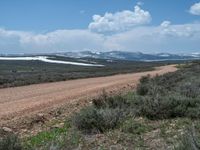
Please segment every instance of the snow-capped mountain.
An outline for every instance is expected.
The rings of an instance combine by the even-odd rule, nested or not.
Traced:
[[[60,54],[58,54],[56,55],[62,56],[76,58],[92,58],[109,59],[114,59],[125,60],[142,61],[154,61],[171,60],[181,60],[196,59],[200,59],[200,53],[182,54],[177,54],[163,53],[147,54],[139,52],[125,52],[119,51],[101,52],[95,52],[87,51],[84,51],[80,52],[68,52]]]
[[[191,60],[200,59],[200,52],[193,53],[189,54],[180,54],[162,53],[154,53],[150,54],[139,52],[130,52],[118,51],[100,52],[86,51],[82,51],[80,52],[67,52],[55,53],[31,54],[16,54],[12,55],[12,54],[7,55],[3,54],[0,54],[0,56],[42,56],[50,56],[54,55],[58,56],[74,58],[94,58],[98,59],[117,60],[121,60],[140,61],[156,61],[175,60]]]

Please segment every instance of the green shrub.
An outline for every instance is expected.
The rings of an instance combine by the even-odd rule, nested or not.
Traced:
[[[142,96],[146,95],[148,92],[150,88],[148,85],[149,84],[139,84],[137,87],[137,91],[136,89],[137,93],[138,94]]]
[[[195,100],[188,98],[182,96],[177,94],[169,93],[169,96],[162,96],[158,94],[157,96],[151,96],[141,97],[135,103],[137,107],[139,115],[145,116],[146,117],[150,119],[165,119],[179,117],[185,117],[187,116],[192,118],[196,118],[200,116],[199,114],[200,112],[198,111],[198,113],[193,113],[193,112],[198,110],[196,105],[198,102],[200,105],[200,101],[199,100]]]
[[[177,89],[177,91],[181,93],[183,95],[187,97],[195,98],[199,96],[200,96],[200,80],[196,79],[192,80],[187,82],[181,83]]]
[[[182,68],[176,72],[168,73],[164,75],[153,77],[155,78],[143,77],[140,81],[140,83],[137,88],[137,94],[141,96],[133,102],[138,110],[138,114],[145,116],[151,119],[162,119],[178,117],[185,117],[196,118],[200,117],[200,71],[200,67],[199,63],[195,63]]]
[[[112,108],[112,109],[116,108],[123,109],[128,109],[126,108],[130,107],[130,101],[128,101],[125,97],[121,95],[113,96],[109,96],[105,93],[98,98],[93,100],[93,104],[96,108],[100,109],[101,108],[105,109],[103,108]]]
[[[148,77],[142,77],[144,78],[148,78],[148,80],[146,79],[141,79],[142,81],[137,87],[136,91],[138,95],[144,96],[147,95],[152,95],[154,96],[158,94],[163,95],[167,93],[168,91],[167,89],[158,83],[157,79],[159,79],[159,78],[157,75],[156,77],[151,79],[147,76]]]
[[[200,139],[199,135],[196,131],[194,127],[190,127],[192,128],[188,129],[184,135],[182,135],[177,146],[176,145],[174,149],[177,150],[199,150],[200,148]]]
[[[149,82],[150,80],[150,75],[148,73],[148,75],[141,77],[140,82],[141,84],[145,84]]]
[[[99,128],[101,128],[99,124],[102,120],[103,119],[101,115],[99,113],[97,109],[93,107],[88,107],[84,109],[83,109],[77,114],[74,116],[73,120],[74,124],[77,128],[81,130],[88,131],[92,132],[92,130],[99,130]]]
[[[122,131],[126,133],[137,134],[139,135],[146,132],[150,130],[150,127],[146,125],[144,124],[146,123],[141,123],[136,121],[132,118],[127,120],[122,124],[121,130],[122,128]]]
[[[200,116],[200,106],[195,106],[197,107],[189,107],[187,110],[186,117],[188,117],[194,119],[198,119]],[[198,105],[200,105],[199,103]],[[199,100],[198,99],[198,101],[199,101]]]
[[[122,111],[119,110],[121,109],[114,109],[108,108],[102,109],[98,109],[92,106],[81,110],[79,113],[74,116],[73,121],[75,126],[80,130],[91,133],[102,132],[104,132],[111,129],[114,129],[119,123],[123,118],[124,115]]]
[[[6,135],[6,136],[2,138],[0,136],[0,150],[22,150],[22,146],[19,139],[16,135],[13,134],[10,134]]]

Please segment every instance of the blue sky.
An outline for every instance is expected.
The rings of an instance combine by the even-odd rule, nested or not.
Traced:
[[[115,12],[125,10],[132,10],[138,1],[132,0],[70,0],[0,0],[0,26],[7,29],[16,30],[41,31],[50,31],[60,29],[85,29],[91,21],[94,14],[100,14],[102,15],[106,12]],[[198,1],[195,0],[169,0],[165,1],[161,0],[143,0],[143,9],[150,11],[153,18],[152,24],[155,25],[159,24],[164,20],[171,20],[171,22],[178,24],[192,22],[199,19],[199,16],[190,15],[187,11],[188,11],[190,6]]]
[[[132,0],[51,0],[0,0],[0,53],[29,53],[72,51],[92,50],[99,51],[115,50],[132,51],[141,51],[149,53],[156,52],[184,52],[182,53],[196,52],[200,51],[200,47],[198,43],[200,39],[200,0],[143,0],[140,1]],[[154,35],[158,35],[156,40]]]

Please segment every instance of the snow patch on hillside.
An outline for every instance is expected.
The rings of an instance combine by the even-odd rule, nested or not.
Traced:
[[[20,60],[18,61],[22,60],[29,61],[33,60],[36,61],[40,61],[50,63],[64,64],[73,65],[84,66],[88,66],[101,67],[105,65],[95,64],[84,63],[76,62],[64,61],[56,60],[47,59],[49,58],[46,56],[37,56],[35,57],[0,57],[0,60]]]

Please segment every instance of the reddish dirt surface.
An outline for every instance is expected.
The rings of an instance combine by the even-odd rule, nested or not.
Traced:
[[[177,70],[174,65],[169,65],[167,66],[162,66],[155,69],[157,70],[144,72],[127,74],[123,74],[105,77],[101,77],[82,79],[73,80],[60,82],[40,84],[19,87],[0,89],[0,124],[6,121],[11,120],[18,118],[22,118],[25,116],[40,112],[44,112],[44,111],[53,109],[58,108],[62,105],[66,105],[71,106],[73,102],[82,103],[84,99],[89,99],[93,98],[101,93],[104,89],[107,91],[115,91],[123,88],[134,87],[138,84],[139,79],[143,76],[149,74],[154,77],[156,74],[160,75],[169,72],[173,72]],[[70,106],[69,111],[74,110]]]

